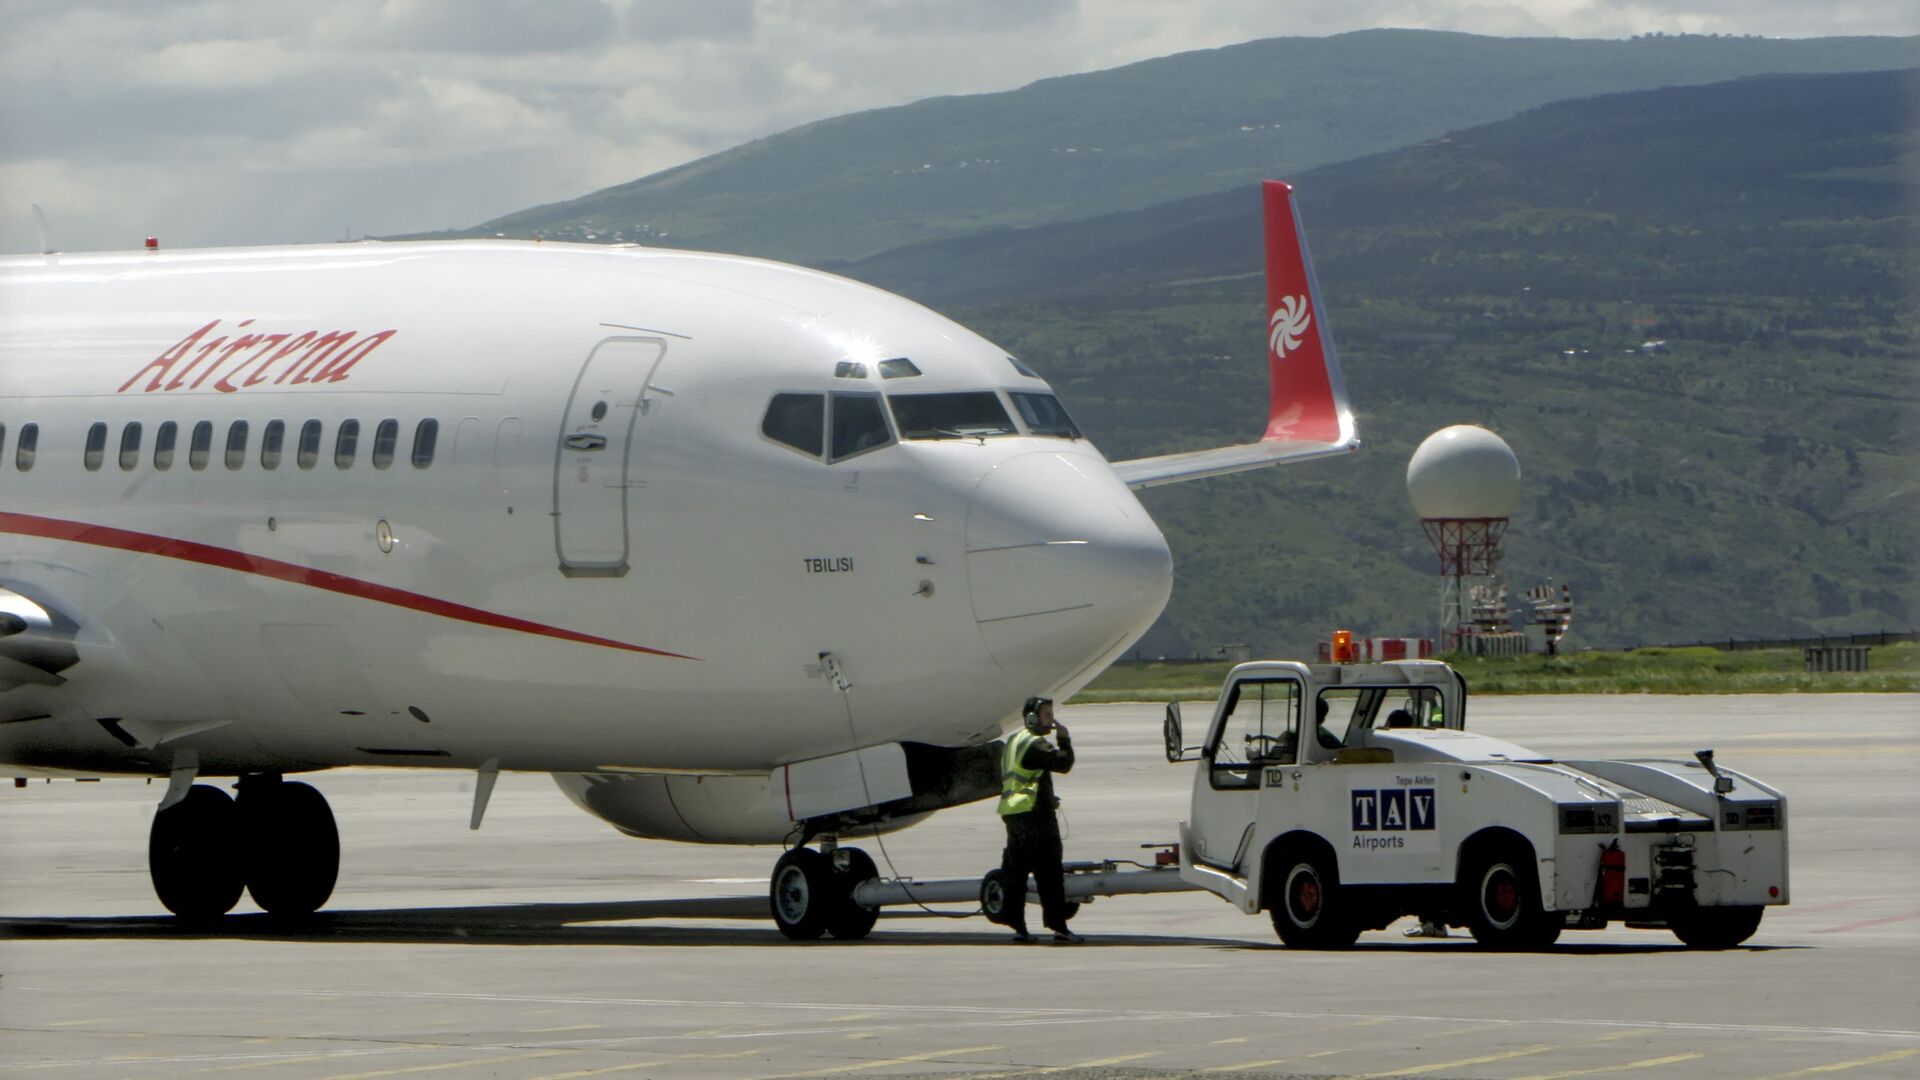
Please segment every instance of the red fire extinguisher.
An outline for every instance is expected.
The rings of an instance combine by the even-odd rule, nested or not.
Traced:
[[[1607,907],[1619,907],[1624,901],[1626,870],[1626,857],[1616,840],[1601,849],[1597,892],[1599,903]]]

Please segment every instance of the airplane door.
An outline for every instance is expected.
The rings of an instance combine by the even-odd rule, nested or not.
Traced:
[[[630,453],[649,380],[664,354],[665,342],[655,338],[608,338],[593,349],[576,380],[568,402],[556,449],[554,515],[560,570],[569,577],[619,577],[628,570],[628,495],[639,485],[630,468]]]

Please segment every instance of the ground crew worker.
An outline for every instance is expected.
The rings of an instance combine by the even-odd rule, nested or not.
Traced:
[[[1075,760],[1068,730],[1055,721],[1052,700],[1033,696],[1023,708],[1024,727],[1008,739],[1002,753],[1002,793],[997,810],[1006,826],[1007,842],[1003,853],[1004,921],[1014,932],[1014,942],[1025,943],[1034,940],[1025,923],[1026,880],[1031,871],[1040,896],[1044,923],[1056,943],[1078,943],[1084,939],[1069,930],[1062,869],[1062,846],[1051,774],[1069,772]],[[1045,739],[1048,734],[1057,735],[1058,750]]]

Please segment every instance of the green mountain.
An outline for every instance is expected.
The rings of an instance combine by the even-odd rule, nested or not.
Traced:
[[[939,98],[817,122],[579,199],[526,210],[447,236],[496,234],[633,241],[748,253],[803,262],[855,258],[913,243],[991,228],[1065,221],[1153,205],[1412,143],[1552,101],[1621,90],[1711,82],[1749,74],[1886,69],[1920,64],[1920,38],[1774,39],[1684,36],[1622,41],[1494,38],[1428,31],[1373,30],[1320,38],[1282,38],[1161,58],[1106,71],[1049,79],[1006,93]]]
[[[1503,433],[1521,458],[1527,493],[1508,534],[1508,577],[1521,587],[1552,577],[1574,585],[1577,640],[1594,644],[1668,642],[1911,627],[1920,608],[1920,310],[1920,71],[1754,78],[1564,102],[1409,147],[1293,177],[1366,447],[1350,458],[1145,492],[1176,550],[1175,600],[1145,649],[1176,652],[1246,641],[1261,651],[1299,651],[1337,625],[1369,633],[1418,633],[1433,617],[1437,569],[1404,493],[1404,466],[1418,440],[1445,424],[1476,421]],[[1245,440],[1264,423],[1263,313],[1257,193],[1250,187],[1070,225],[999,231],[893,251],[839,269],[930,302],[996,339],[1048,376],[1110,458]]]

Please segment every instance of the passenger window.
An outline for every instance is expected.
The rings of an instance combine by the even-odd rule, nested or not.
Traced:
[[[119,467],[124,471],[131,471],[137,466],[139,457],[142,434],[142,425],[138,422],[129,422],[123,429],[119,452]]]
[[[411,459],[413,467],[423,469],[429,467],[433,461],[437,439],[438,421],[430,418],[421,420],[416,428]]]
[[[351,467],[357,452],[357,439],[360,424],[356,419],[343,420],[337,432],[334,461],[337,468],[346,469]]]
[[[1216,788],[1258,788],[1261,768],[1268,764],[1292,764],[1297,740],[1299,685],[1291,679],[1240,681],[1231,691],[1221,726],[1207,750],[1212,786]]]
[[[1016,430],[997,394],[991,391],[925,394],[893,394],[889,401],[903,438],[914,440],[944,439],[1012,435]]]
[[[812,456],[820,457],[824,450],[824,436],[825,396],[820,394],[787,393],[774,395],[763,421],[762,432],[766,437]]]
[[[268,422],[263,430],[260,457],[261,468],[268,470],[277,469],[282,457],[285,429],[284,420],[275,419]]]
[[[0,422],[0,459],[3,459],[4,453],[6,430],[6,426]]]
[[[377,425],[371,456],[371,463],[377,469],[386,469],[391,465],[396,447],[399,424],[396,419],[385,419]]]
[[[296,463],[300,469],[309,470],[316,465],[322,441],[322,422],[316,419],[310,419],[302,424],[296,455]]]
[[[838,461],[889,444],[892,439],[880,397],[876,394],[835,393],[831,395],[832,403],[831,432],[832,460]]]
[[[36,458],[37,448],[38,424],[28,422],[21,427],[16,445],[16,467],[20,472],[30,471]]]
[[[1023,392],[1011,392],[1010,396],[1030,432],[1035,435],[1064,437],[1077,440],[1081,434],[1057,399],[1051,394]]]
[[[234,421],[230,426],[226,444],[224,459],[226,468],[230,470],[239,470],[244,466],[249,433],[247,421]]]
[[[158,471],[168,471],[173,464],[178,426],[176,422],[167,421],[160,424],[156,431],[156,440],[154,446],[154,468]]]
[[[189,467],[196,471],[204,470],[208,462],[212,440],[213,426],[210,421],[200,421],[195,424],[191,434],[189,453]]]
[[[104,449],[107,439],[108,429],[105,423],[96,422],[90,426],[85,443],[84,464],[87,471],[96,471],[100,468],[104,455]]]

